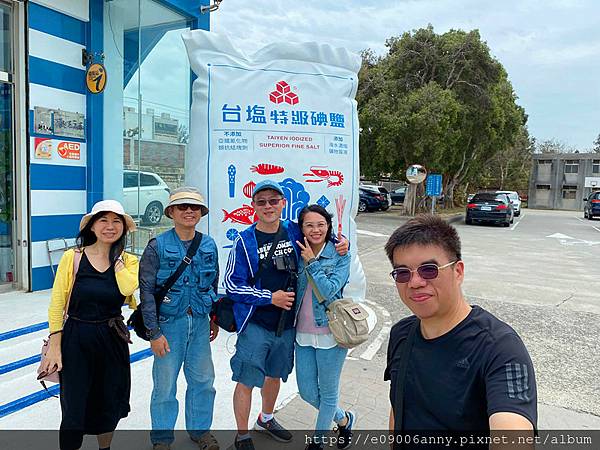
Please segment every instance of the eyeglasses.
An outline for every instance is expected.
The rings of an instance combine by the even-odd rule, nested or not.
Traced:
[[[316,229],[320,230],[327,229],[328,225],[326,222],[314,223],[305,222],[304,224],[303,222],[303,228],[311,229]]]
[[[258,200],[254,201],[255,205],[260,207],[264,207],[268,203],[272,206],[277,206],[278,204],[283,198],[279,197],[280,198],[272,198],[267,200],[263,199]]]
[[[390,274],[390,275],[396,282],[402,284],[407,283],[411,280],[413,272],[417,272],[422,279],[427,280],[432,280],[438,277],[440,271],[454,264],[459,261],[454,261],[441,266],[439,266],[433,263],[429,263],[423,264],[416,269],[412,270],[406,267],[395,268]]]
[[[174,206],[180,211],[187,211],[188,208],[195,212],[200,210],[201,209],[201,205],[195,204],[179,204]]]

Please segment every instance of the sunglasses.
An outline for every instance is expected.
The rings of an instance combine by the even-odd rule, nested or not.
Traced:
[[[408,283],[411,279],[414,272],[417,272],[422,279],[427,280],[432,280],[438,277],[440,271],[454,264],[459,261],[454,261],[441,266],[439,266],[433,263],[429,263],[423,264],[416,269],[412,270],[405,267],[396,268],[389,274],[396,282],[401,284]]]
[[[254,202],[256,206],[262,207],[266,206],[267,203],[272,206],[277,206],[279,203],[283,198],[279,197],[280,198],[272,198],[267,200],[263,199],[257,200]]]
[[[201,205],[193,204],[180,204],[176,205],[173,205],[180,211],[187,211],[188,208],[195,212],[200,210],[201,209]]]

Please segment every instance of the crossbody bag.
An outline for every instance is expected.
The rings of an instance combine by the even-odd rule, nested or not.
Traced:
[[[193,240],[188,249],[186,254],[175,272],[172,273],[162,286],[155,288],[154,297],[157,317],[159,316],[160,308],[167,293],[182,274],[191,263],[202,241],[202,233],[196,232]],[[141,311],[141,308],[137,308],[130,316],[126,324],[133,329],[137,336],[144,340],[149,341],[149,330],[146,328]]]
[[[319,303],[325,307],[329,328],[337,344],[341,347],[351,349],[367,341],[369,335],[368,318],[369,314],[365,308],[359,303],[355,302],[352,298],[344,298],[338,299],[329,304],[328,306],[324,305],[325,300],[320,293],[312,276],[307,271],[307,278]]]

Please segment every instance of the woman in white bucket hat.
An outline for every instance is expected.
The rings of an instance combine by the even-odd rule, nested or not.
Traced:
[[[40,370],[44,374],[60,371],[62,419],[59,438],[61,450],[75,450],[81,447],[84,434],[96,434],[100,449],[109,448],[114,431],[120,419],[128,415],[130,390],[129,333],[121,315],[121,307],[125,301],[134,310],[137,305],[132,293],[138,288],[138,259],[124,251],[127,232],[136,230],[135,223],[117,200],[103,200],[94,205],[91,212],[81,219],[76,249],[66,251],[60,261],[53,287],[49,313],[50,346]]]

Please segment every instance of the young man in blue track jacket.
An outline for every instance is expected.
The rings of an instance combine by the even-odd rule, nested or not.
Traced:
[[[286,381],[293,368],[293,353],[295,336],[293,311],[285,314],[281,336],[277,333],[282,311],[289,311],[294,307],[295,286],[290,284],[291,276],[289,271],[276,269],[275,260],[297,260],[300,252],[295,241],[302,241],[302,235],[297,223],[279,219],[286,203],[282,188],[276,181],[265,180],[255,185],[251,202],[259,221],[241,232],[233,247],[228,260],[224,278],[224,284],[228,295],[234,302],[234,314],[238,330],[238,336],[235,355],[231,358],[232,378],[237,384],[234,393],[233,403],[238,432],[234,447],[239,450],[254,450],[253,442],[248,432],[248,426],[253,387],[261,387],[262,410],[255,424],[255,429],[266,433],[279,442],[289,442],[293,436],[274,419],[273,412],[282,379]],[[265,261],[259,279],[253,282],[262,261],[266,259],[281,226],[283,227],[273,254],[273,261]],[[348,252],[348,241],[344,239],[336,246],[340,255]]]

